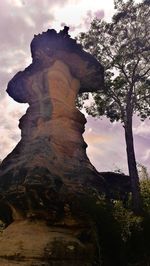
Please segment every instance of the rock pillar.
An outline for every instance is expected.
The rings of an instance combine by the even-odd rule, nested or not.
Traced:
[[[86,145],[82,136],[86,120],[84,116],[76,107],[77,94],[86,91],[96,90],[103,84],[103,68],[92,56],[82,50],[81,46],[67,34],[65,30],[57,34],[53,29],[41,35],[35,36],[31,44],[31,48],[33,60],[32,64],[23,71],[16,74],[14,78],[9,82],[7,91],[17,102],[27,102],[29,107],[26,113],[20,120],[19,126],[21,130],[21,140],[13,151],[3,160],[0,170],[0,218],[7,224],[0,240],[0,265],[32,265],[73,266],[77,265],[87,266],[98,265],[98,246],[94,231],[94,226],[91,220],[84,211],[83,202],[91,190],[98,186],[102,188],[102,180],[86,155]]]
[[[26,155],[28,158],[28,168],[45,167],[52,173],[62,177],[69,174],[77,172],[85,164],[89,162],[85,152],[86,145],[81,134],[84,132],[84,125],[86,121],[83,114],[76,108],[75,103],[80,85],[80,81],[72,76],[68,67],[68,66],[61,61],[56,60],[52,66],[32,76],[30,80],[29,79],[30,89],[37,95],[31,99],[29,108],[26,115],[20,120],[20,127],[22,131],[22,139],[25,144],[24,148],[22,150],[22,156]]]

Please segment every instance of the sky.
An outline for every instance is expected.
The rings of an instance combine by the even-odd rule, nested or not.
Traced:
[[[70,26],[70,36],[75,37],[79,32],[88,30],[93,17],[103,18],[109,21],[114,11],[113,6],[113,0],[25,0],[0,0],[0,87],[0,159],[4,159],[6,155],[10,153],[20,139],[20,131],[18,127],[18,120],[26,111],[28,105],[17,103],[7,95],[6,90],[8,82],[18,71],[22,70],[31,63],[30,50],[30,43],[34,35],[45,31],[49,28],[53,28],[58,31],[62,30],[64,25]],[[87,115],[87,120],[86,129],[84,135],[85,140],[88,144],[87,153],[91,161],[98,171],[113,171],[119,169],[127,173],[127,167],[126,152],[123,126],[119,123],[110,123],[108,119],[104,118],[100,119],[94,119]],[[133,129],[137,162],[146,165],[150,172],[150,120],[141,121],[135,116]]]

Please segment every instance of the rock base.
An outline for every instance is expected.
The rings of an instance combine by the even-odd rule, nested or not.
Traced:
[[[97,265],[95,260],[96,256],[94,234],[91,228],[87,228],[86,230],[82,228],[74,227],[69,228],[61,226],[49,226],[43,221],[34,221],[25,220],[14,222],[5,229],[3,233],[0,237],[0,266],[19,266],[71,266],[92,266]]]

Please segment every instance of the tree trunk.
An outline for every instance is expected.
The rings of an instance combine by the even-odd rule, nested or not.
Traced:
[[[139,214],[141,210],[140,191],[140,186],[138,173],[136,163],[134,147],[133,135],[132,126],[132,116],[128,117],[127,121],[124,126],[125,132],[126,147],[127,153],[127,157],[129,173],[131,179],[132,195],[132,199],[133,209],[136,214]]]

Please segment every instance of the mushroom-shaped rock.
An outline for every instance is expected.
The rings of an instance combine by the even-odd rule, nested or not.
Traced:
[[[99,89],[103,86],[103,68],[99,62],[88,53],[84,51],[80,45],[68,35],[68,28],[66,27],[58,33],[54,30],[49,30],[35,37],[31,43],[31,48],[33,63],[24,70],[15,75],[13,79],[9,82],[7,91],[16,101],[24,103],[25,102],[29,103],[29,107],[26,113],[20,120],[21,140],[14,150],[7,157],[3,162],[1,166],[0,178],[1,190],[14,191],[18,192],[18,187],[21,186],[21,196],[24,195],[22,191],[26,191],[26,187],[31,188],[41,186],[43,192],[39,193],[45,193],[45,187],[54,190],[58,192],[62,187],[70,191],[83,189],[85,184],[88,186],[88,180],[92,182],[92,177],[97,175],[96,169],[92,166],[86,154],[86,144],[82,136],[86,120],[84,116],[76,107],[75,102],[78,92],[91,91],[95,91]],[[32,196],[36,201],[37,190]],[[42,202],[44,207],[46,202]],[[15,203],[15,196],[13,200]],[[34,201],[32,200],[31,206]]]
[[[89,54],[85,52],[79,44],[68,35],[68,28],[66,27],[59,34],[54,30],[49,30],[45,33],[34,37],[31,46],[33,60],[32,64],[23,71],[18,73],[8,84],[7,93],[17,101],[22,103],[29,102],[29,107],[26,113],[20,120],[21,140],[13,151],[5,158],[0,167],[0,216],[3,221],[7,221],[7,225],[11,223],[6,229],[0,242],[0,265],[18,265],[19,258],[19,265],[41,265],[55,265],[59,266],[66,265],[94,265],[97,259],[97,240],[86,214],[81,206],[82,199],[89,194],[89,189],[103,190],[103,180],[92,165],[86,154],[86,145],[82,136],[86,120],[84,116],[76,107],[75,102],[78,92],[95,91],[103,87],[103,67]]]
[[[68,26],[58,33],[53,29],[35,36],[31,43],[31,50],[33,61],[25,70],[16,74],[8,84],[7,93],[17,101],[23,103],[29,103],[29,107],[26,113],[20,120],[21,135],[22,137],[20,142],[11,154],[6,158],[2,164],[5,174],[5,178],[1,181],[6,188],[13,184],[33,184],[34,182],[40,184],[44,182],[55,186],[54,181],[56,177],[60,184],[64,183],[64,178],[80,178],[84,182],[85,173],[94,169],[89,160],[86,154],[86,144],[82,136],[86,120],[83,114],[77,109],[75,105],[77,94],[81,92],[95,91],[103,87],[104,72],[101,64],[91,55],[83,50],[80,44],[77,44],[75,40],[68,35]],[[37,169],[42,169],[47,177],[43,181],[43,174],[37,173]],[[15,169],[13,176],[11,167]],[[21,178],[17,175],[23,175]],[[17,163],[17,171],[15,165]]]
[[[104,70],[102,65],[91,55],[83,50],[81,45],[77,44],[76,40],[71,39],[64,27],[64,30],[58,33],[53,29],[38,35],[34,37],[31,43],[31,51],[33,60],[32,64],[23,71],[16,74],[13,79],[9,82],[7,90],[8,94],[16,100],[16,101],[24,103],[30,103],[31,101],[35,101],[35,92],[30,82],[32,76],[45,70],[53,66],[56,61],[60,61],[64,63],[69,69],[73,77],[80,81],[79,91],[80,93],[87,92],[93,92],[98,90],[103,87],[104,79]]]

